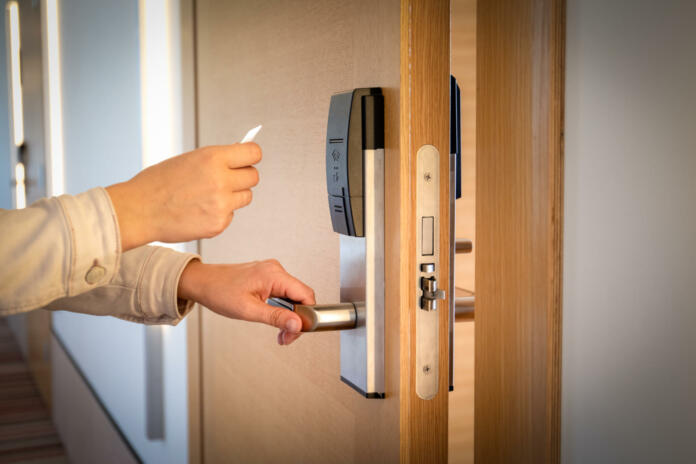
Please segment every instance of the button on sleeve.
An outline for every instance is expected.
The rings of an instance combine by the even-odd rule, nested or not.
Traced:
[[[120,244],[120,237],[116,215],[107,192],[102,188],[96,188],[75,196],[65,195],[58,198],[65,215],[69,227],[70,249],[67,289],[67,296],[73,296],[89,290],[96,286],[108,283],[118,270],[121,251]]]

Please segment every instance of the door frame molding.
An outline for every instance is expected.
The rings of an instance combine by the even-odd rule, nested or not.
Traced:
[[[401,311],[400,316],[400,462],[446,462],[448,458],[449,315],[447,310],[439,311],[439,340],[438,393],[433,399],[425,400],[418,397],[415,390],[416,332],[417,295],[416,262],[416,213],[415,208],[416,154],[421,145],[434,145],[440,153],[440,187],[440,229],[439,278],[449,300],[452,291],[445,286],[449,279],[449,124],[450,26],[450,0],[401,0],[401,135],[400,253],[401,257],[400,278]],[[448,308],[448,300],[442,302],[441,308]]]
[[[565,26],[565,0],[478,1],[477,14],[477,125],[476,265],[475,456],[477,462],[560,463],[561,377],[563,177],[563,134]]]

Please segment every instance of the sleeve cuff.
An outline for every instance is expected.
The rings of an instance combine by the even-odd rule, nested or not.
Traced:
[[[110,199],[105,189],[101,188],[96,188],[75,196],[65,195],[58,197],[59,202],[64,213],[69,228],[70,262],[67,286],[67,296],[74,296],[110,282],[118,270],[121,252],[121,241],[117,219]]]
[[[195,259],[200,259],[197,255],[190,253],[182,253],[163,247],[156,247],[145,264],[137,286],[136,297],[137,311],[142,317],[142,322],[149,324],[176,324],[188,314],[193,306],[194,302],[189,300],[182,300],[178,298],[178,284],[184,269],[189,262]]]

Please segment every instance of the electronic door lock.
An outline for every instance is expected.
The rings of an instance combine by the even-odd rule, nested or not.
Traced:
[[[333,229],[339,235],[340,251],[340,304],[329,307],[332,313],[324,313],[325,308],[294,306],[297,312],[309,310],[309,316],[329,322],[329,316],[346,317],[351,311],[332,311],[338,307],[354,308],[353,328],[344,326],[340,333],[340,379],[367,398],[385,398],[384,368],[384,161],[384,97],[380,87],[358,89],[333,95],[330,103],[326,139],[326,175],[329,210]]]
[[[420,306],[422,310],[431,311],[437,310],[437,300],[443,300],[447,297],[445,291],[437,288],[437,278],[430,276],[432,277],[421,277],[421,286],[422,294]]]
[[[384,173],[384,97],[380,87],[358,89],[333,95],[330,101],[326,140],[326,178],[329,210],[333,231],[339,234],[340,252],[340,303],[325,305],[305,305],[279,298],[268,298],[267,303],[296,312],[302,318],[302,332],[340,331],[340,379],[366,398],[385,398],[384,363]]]

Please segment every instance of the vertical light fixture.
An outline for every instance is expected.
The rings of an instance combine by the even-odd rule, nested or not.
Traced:
[[[143,168],[155,164],[175,154],[174,131],[174,119],[175,105],[173,93],[173,84],[169,20],[169,6],[167,0],[140,0],[139,5],[140,21],[141,83],[142,137]]]
[[[8,35],[10,51],[10,78],[12,105],[13,142],[16,147],[21,146],[24,142],[23,106],[20,55],[20,36],[19,9],[16,1],[9,1],[6,7],[6,13],[8,28]]]
[[[26,199],[25,176],[25,168],[23,163],[17,162],[15,165],[15,206],[18,210],[26,207]]]
[[[12,160],[14,164],[14,199],[15,207],[19,209],[26,207],[26,172],[23,160],[18,157],[24,142],[23,105],[21,70],[21,59],[20,55],[21,49],[20,36],[19,9],[17,1],[11,1],[6,4],[6,26],[7,32],[6,39],[9,50],[8,57],[8,65],[10,77],[11,116],[12,132],[12,142],[11,146]]]
[[[151,166],[181,152],[183,144],[181,140],[179,119],[181,112],[181,103],[177,97],[175,78],[173,71],[172,34],[171,28],[172,14],[177,7],[172,8],[169,0],[139,0],[140,63],[141,83],[142,153],[143,167]],[[145,326],[146,400],[146,435],[151,440],[163,440],[165,435],[164,374],[164,346],[166,332],[164,326]],[[157,244],[171,247],[180,251],[184,250],[184,244]]]
[[[181,133],[181,95],[180,82],[176,81],[178,74],[173,71],[177,65],[174,61],[172,42],[172,23],[178,19],[175,14],[179,4],[175,0],[173,8],[171,0],[139,0],[140,64],[141,83],[142,151],[142,164],[144,168],[160,162],[183,151],[183,145]],[[157,243],[181,251],[185,250],[183,244],[167,244]]]
[[[59,5],[58,0],[42,0],[43,55],[44,73],[44,95],[46,111],[46,130],[47,150],[46,157],[48,176],[48,194],[54,196],[65,194],[64,153],[62,109],[62,78],[60,46]]]

